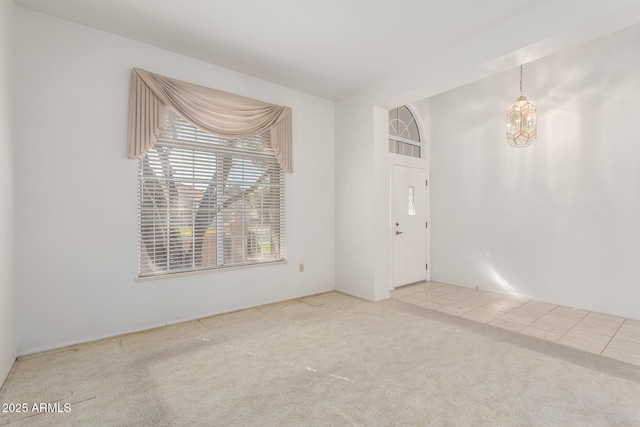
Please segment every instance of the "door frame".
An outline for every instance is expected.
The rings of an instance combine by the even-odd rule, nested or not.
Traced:
[[[389,214],[390,224],[389,229],[391,246],[390,251],[390,261],[391,274],[389,288],[391,290],[395,289],[394,282],[394,258],[395,254],[394,239],[394,235],[396,228],[394,225],[394,197],[395,183],[393,177],[393,171],[396,166],[412,168],[424,171],[427,180],[427,184],[425,190],[425,204],[426,208],[425,217],[428,225],[426,232],[426,256],[425,263],[430,267],[426,269],[425,280],[429,281],[431,277],[430,261],[431,257],[430,245],[431,237],[430,206],[430,188],[428,163],[425,164],[424,159],[413,159],[416,160],[424,160],[421,162],[406,161],[405,159],[398,159],[394,157],[407,157],[389,153],[395,158],[390,158],[389,171],[389,183],[390,187],[389,196]]]
[[[421,158],[417,158],[391,153],[387,150],[388,176],[389,189],[388,196],[388,213],[389,221],[388,228],[390,238],[387,240],[390,245],[388,253],[389,255],[388,264],[390,273],[388,277],[389,282],[388,287],[389,291],[395,289],[393,279],[393,258],[394,254],[393,241],[393,234],[396,230],[393,226],[393,169],[394,165],[409,167],[425,170],[427,178],[426,195],[426,220],[428,224],[427,231],[427,240],[426,247],[427,253],[425,261],[429,267],[426,271],[426,280],[430,282],[432,269],[431,258],[431,232],[432,228],[431,217],[431,200],[430,193],[432,184],[430,174],[430,144],[428,120],[429,114],[429,110],[428,105],[422,105],[420,109],[416,108],[413,104],[407,103],[406,105],[416,121],[421,137],[423,154]],[[423,119],[425,116],[427,120]]]

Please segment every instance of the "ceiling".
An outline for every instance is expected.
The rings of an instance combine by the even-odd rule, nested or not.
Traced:
[[[414,64],[540,6],[550,0],[393,0],[326,0],[320,1],[286,0],[106,0],[14,0],[18,5],[126,37],[325,98],[335,100],[385,77],[402,67]]]

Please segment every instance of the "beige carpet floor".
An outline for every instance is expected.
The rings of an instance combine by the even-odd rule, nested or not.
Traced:
[[[27,403],[27,413],[0,413],[0,425],[21,426],[87,425],[92,426],[531,426],[640,426],[640,367],[395,300],[371,303],[334,292],[89,343],[20,358],[0,392],[0,403]],[[34,403],[58,403],[61,412],[32,412]]]

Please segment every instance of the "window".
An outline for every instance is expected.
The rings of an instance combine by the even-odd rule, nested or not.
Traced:
[[[414,187],[409,185],[408,190],[408,198],[407,196],[408,204],[408,215],[411,216],[415,216],[416,214],[414,198]]]
[[[139,162],[139,273],[140,277],[278,261],[284,259],[284,183],[283,174],[271,147],[269,132],[255,137],[229,140],[200,131],[169,109],[166,127],[153,147]]]
[[[422,158],[422,146],[418,126],[414,117],[407,106],[402,106],[389,111],[389,152],[418,158]]]

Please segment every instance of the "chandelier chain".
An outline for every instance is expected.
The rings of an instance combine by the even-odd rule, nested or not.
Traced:
[[[522,98],[523,94],[522,81],[523,71],[523,67],[521,64],[520,69],[520,95]]]

